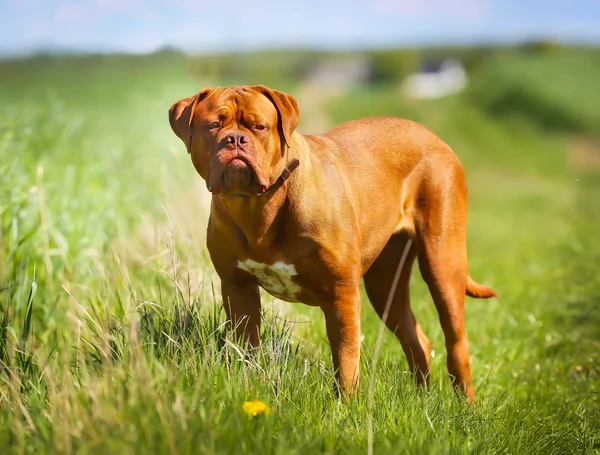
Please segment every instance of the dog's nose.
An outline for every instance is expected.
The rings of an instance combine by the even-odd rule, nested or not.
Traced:
[[[242,147],[248,144],[249,140],[248,136],[245,133],[241,132],[234,132],[227,135],[226,138],[228,144],[234,145],[238,147]]]

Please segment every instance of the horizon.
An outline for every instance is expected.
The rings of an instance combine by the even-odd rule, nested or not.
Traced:
[[[543,37],[511,41],[467,42],[428,42],[400,45],[383,45],[346,47],[326,46],[322,47],[310,46],[287,46],[259,47],[248,49],[232,49],[228,48],[201,50],[187,50],[170,45],[166,45],[162,47],[144,52],[134,52],[126,50],[112,49],[100,50],[45,46],[30,49],[15,53],[0,53],[0,61],[7,60],[17,60],[41,57],[75,57],[98,56],[136,56],[141,57],[170,52],[189,57],[206,57],[233,54],[248,54],[273,53],[289,51],[294,52],[337,53],[359,54],[371,51],[388,50],[408,50],[423,51],[441,49],[464,49],[517,47],[533,43],[554,43],[562,46],[576,48],[600,48],[600,42],[570,41],[562,41]]]

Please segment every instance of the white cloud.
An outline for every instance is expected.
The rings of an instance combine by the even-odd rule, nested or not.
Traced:
[[[155,19],[159,17],[156,11],[152,7],[148,1],[144,0],[96,0],[96,6],[101,11],[123,13],[130,15],[136,16],[143,19]]]
[[[78,3],[67,3],[60,6],[55,10],[54,15],[56,22],[67,25],[74,24],[83,25],[95,22],[99,19],[99,14],[92,5],[86,2],[82,2]]]
[[[88,24],[100,21],[104,17],[109,14],[114,14],[123,15],[145,20],[156,20],[160,17],[145,0],[81,0],[83,1],[65,3],[57,7],[54,13],[54,17],[56,21],[62,24]]]
[[[128,36],[126,41],[122,43],[122,50],[133,53],[140,53],[140,54],[153,52],[159,49],[165,45],[164,37],[159,33],[154,32],[150,30],[135,31]]]
[[[472,20],[481,19],[487,16],[489,9],[489,5],[488,0],[375,0],[374,2],[367,0],[367,4],[377,12],[385,14],[397,14],[412,18],[426,19],[429,16],[435,16],[444,15],[451,18],[472,19]]]

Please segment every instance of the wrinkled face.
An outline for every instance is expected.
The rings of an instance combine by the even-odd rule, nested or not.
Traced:
[[[265,192],[278,176],[274,173],[281,170],[278,165],[283,157],[286,137],[284,129],[289,128],[286,116],[295,115],[298,119],[297,103],[288,95],[258,86],[258,88],[246,87],[219,88],[205,91],[194,97],[183,100],[175,104],[171,110],[171,124],[174,130],[186,144],[196,170],[205,180],[208,188],[212,193],[224,196],[233,195],[258,195]],[[295,112],[287,112],[285,101],[290,99],[294,102]],[[173,111],[178,105],[181,110],[181,118],[173,118]],[[297,118],[292,124],[290,134],[297,123]],[[287,97],[282,105],[278,97]],[[189,111],[186,118],[185,110]]]

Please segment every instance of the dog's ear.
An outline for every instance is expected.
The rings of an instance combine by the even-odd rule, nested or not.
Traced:
[[[292,96],[282,92],[274,90],[262,85],[251,87],[266,96],[275,106],[278,112],[279,122],[278,126],[280,134],[289,148],[291,145],[291,137],[299,122],[300,118],[300,112],[297,100]]]
[[[191,151],[192,128],[193,114],[198,103],[205,99],[213,89],[205,89],[193,96],[185,98],[173,104],[169,110],[169,121],[173,132],[184,142],[189,154]]]

